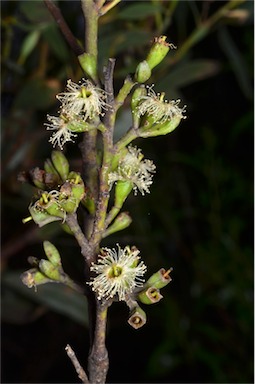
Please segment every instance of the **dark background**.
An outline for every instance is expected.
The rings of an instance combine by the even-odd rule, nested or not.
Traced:
[[[148,318],[147,325],[136,331],[127,324],[128,310],[124,303],[114,304],[109,311],[107,342],[110,359],[108,382],[215,383],[253,383],[253,44],[253,1],[246,1],[211,25],[206,33],[182,51],[185,42],[228,2],[224,1],[123,1],[101,19],[99,40],[101,69],[108,57],[116,57],[115,90],[120,87],[126,74],[134,72],[137,63],[143,60],[153,37],[164,34],[177,46],[155,70],[149,84],[154,83],[156,92],[165,91],[168,99],[180,98],[187,107],[187,119],[170,135],[135,142],[158,167],[149,196],[130,196],[125,207],[134,219],[129,228],[104,240],[103,246],[134,244],[141,250],[141,255],[148,267],[148,276],[161,267],[173,267],[172,282],[162,292],[165,298],[154,306],[144,308]],[[43,257],[42,240],[51,240],[61,252],[65,270],[74,278],[81,279],[83,265],[75,241],[54,223],[40,229],[32,223],[22,224],[22,218],[29,216],[27,208],[35,190],[16,181],[20,171],[43,165],[45,159],[50,156],[49,132],[44,128],[47,113],[54,115],[59,107],[54,95],[63,90],[67,79],[78,81],[83,75],[74,54],[70,51],[41,1],[2,1],[2,264],[2,383],[62,383],[79,382],[64,349],[67,343],[71,344],[81,362],[86,362],[88,350],[86,304],[82,298],[57,285],[40,286],[37,293],[20,284],[19,275],[29,268],[27,256]],[[59,1],[59,5],[68,24],[76,37],[83,41],[84,23],[79,1]],[[81,166],[80,155],[77,145],[69,144],[65,151],[73,169],[79,171]],[[130,117],[124,107],[117,124],[117,136],[128,127]]]

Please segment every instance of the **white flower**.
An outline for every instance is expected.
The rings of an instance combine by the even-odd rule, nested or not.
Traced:
[[[58,100],[62,103],[61,107],[64,112],[70,115],[79,115],[84,121],[89,118],[91,119],[99,115],[103,115],[102,110],[107,110],[110,106],[105,102],[106,96],[105,91],[95,86],[88,80],[82,79],[79,85],[75,83],[68,79],[66,89],[68,91],[60,93],[56,96]]]
[[[98,300],[112,298],[116,295],[118,295],[119,302],[125,300],[126,295],[130,294],[137,287],[142,287],[144,280],[141,278],[147,269],[143,262],[138,263],[139,257],[138,258],[139,250],[136,248],[131,248],[127,246],[122,250],[118,244],[118,250],[114,249],[104,248],[102,250],[103,255],[100,255],[97,263],[92,263],[90,270],[98,275],[86,284],[92,285],[92,290],[96,293]]]
[[[58,117],[47,115],[47,118],[49,122],[44,124],[47,126],[47,130],[54,130],[57,132],[54,132],[49,140],[53,145],[54,148],[57,144],[59,146],[61,150],[62,150],[65,143],[69,141],[73,142],[75,141],[71,138],[78,136],[72,132],[69,128],[70,124],[69,118],[68,118],[63,114],[62,114]]]
[[[139,149],[130,145],[128,148],[128,152],[125,156],[120,162],[118,166],[117,171],[109,173],[108,179],[108,183],[112,186],[114,182],[120,180],[125,181],[129,181],[133,183],[133,188],[136,194],[138,188],[143,196],[145,192],[150,193],[149,188],[152,183],[152,179],[153,175],[151,173],[155,172],[156,167],[152,161],[147,159],[143,160],[143,155]]]
[[[186,106],[179,108],[180,99],[173,101],[175,100],[168,101],[164,99],[165,94],[156,93],[153,89],[153,84],[151,87],[147,87],[147,95],[141,96],[140,101],[137,107],[135,112],[139,118],[140,117],[146,114],[149,116],[153,116],[154,123],[163,123],[176,117],[185,119],[187,117],[182,114],[186,112],[185,111]]]

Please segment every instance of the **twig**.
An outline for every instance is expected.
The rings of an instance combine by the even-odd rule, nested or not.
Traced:
[[[86,238],[81,230],[80,226],[79,226],[76,213],[72,213],[74,214],[68,214],[66,218],[66,222],[70,228],[74,235],[77,241],[81,248],[81,253],[84,257],[89,266],[92,261],[93,261],[94,254],[93,250],[89,244],[88,240]]]
[[[111,9],[118,4],[121,0],[112,0],[112,2],[108,3],[101,8],[99,15],[101,16],[105,14]]]
[[[80,364],[73,350],[69,344],[66,345],[65,350],[73,365],[79,377],[83,383],[88,384],[89,384],[89,381],[87,376],[84,370]]]
[[[114,108],[113,74],[114,67],[115,63],[115,59],[108,59],[108,65],[104,69],[104,81],[105,89],[107,93],[107,102],[111,107],[106,112],[104,119],[104,124],[107,129],[103,133],[103,143],[104,147],[102,164],[99,176],[100,181],[98,201],[96,210],[93,233],[91,238],[91,242],[96,248],[102,238],[105,227],[105,219],[108,206],[109,199],[109,195],[108,174],[111,168],[111,164],[113,155],[113,132],[115,121],[116,114]]]
[[[44,2],[51,14],[55,20],[65,39],[69,46],[70,46],[72,50],[75,54],[77,56],[81,55],[84,51],[80,45],[78,44],[76,39],[66,23],[59,8],[50,0],[44,0]]]
[[[108,353],[105,344],[106,327],[107,319],[107,308],[97,301],[97,305],[95,329],[94,336],[93,344],[89,358],[88,363],[90,379],[91,383],[96,384],[100,384],[105,383],[106,377],[108,370],[109,364]]]

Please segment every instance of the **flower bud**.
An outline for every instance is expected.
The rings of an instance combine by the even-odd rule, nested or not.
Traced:
[[[170,44],[166,42],[166,36],[162,36],[158,38],[156,37],[154,40],[154,42],[146,58],[146,60],[151,71],[155,66],[156,66],[164,59],[168,52],[170,48],[174,47],[173,44]]]
[[[48,241],[44,241],[43,244],[44,250],[47,257],[50,262],[56,267],[62,267],[60,255],[57,249],[53,244]]]
[[[59,281],[61,280],[61,273],[60,268],[55,266],[48,260],[42,259],[39,263],[39,268],[42,273],[52,280]]]
[[[59,178],[59,175],[57,171],[53,165],[50,159],[46,159],[46,161],[44,163],[44,169],[46,173],[53,174]]]
[[[147,81],[150,78],[151,74],[151,69],[147,61],[145,60],[141,62],[140,62],[137,67],[136,69],[135,76],[135,80],[139,82],[139,83],[143,83]]]
[[[97,77],[96,67],[97,68],[96,58],[93,54],[87,53],[86,52],[78,56],[78,59],[81,66],[84,72],[92,78],[92,80],[96,81]]]
[[[84,198],[81,201],[82,205],[86,208],[91,215],[93,215],[95,213],[96,207],[94,199],[88,194],[86,194]]]
[[[25,285],[29,288],[35,287],[38,285],[44,284],[52,281],[52,280],[48,278],[41,272],[36,268],[33,268],[21,274],[21,276],[20,276],[23,283]]]
[[[172,270],[172,268],[166,271],[164,268],[161,268],[160,270],[152,275],[145,284],[147,286],[157,288],[159,289],[164,287],[168,284],[169,284],[172,279],[171,278],[169,275]]]
[[[131,312],[131,314],[128,320],[128,322],[134,329],[138,329],[145,325],[146,321],[146,313],[138,306],[136,306]]]
[[[160,293],[158,289],[154,287],[150,287],[143,291],[138,294],[138,299],[143,303],[148,305],[156,303],[160,301],[163,297]]]
[[[113,224],[108,227],[105,232],[103,236],[104,237],[106,237],[118,231],[120,231],[126,228],[131,224],[132,220],[132,219],[128,213],[127,212],[123,212],[119,214],[113,223]]]
[[[55,150],[53,150],[51,155],[51,159],[54,166],[63,181],[66,181],[67,178],[69,173],[69,165],[68,161],[64,155],[63,152]]]
[[[153,125],[149,124],[144,125],[140,130],[139,128],[139,133],[140,137],[146,138],[149,137],[153,137],[161,135],[165,135],[173,131],[177,128],[181,121],[182,117],[176,116],[169,120],[163,123],[158,123]],[[146,119],[146,122],[153,118],[149,115]]]
[[[114,205],[118,208],[121,208],[125,201],[128,196],[132,190],[133,188],[133,184],[131,181],[127,181],[119,180],[116,182],[115,193],[115,201]]]

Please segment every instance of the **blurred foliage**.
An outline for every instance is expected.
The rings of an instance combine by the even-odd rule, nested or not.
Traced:
[[[155,70],[152,79],[156,91],[165,91],[169,99],[181,98],[187,106],[188,119],[169,136],[139,142],[147,158],[154,159],[157,169],[150,195],[129,198],[126,208],[133,217],[132,227],[105,240],[105,245],[136,244],[151,273],[159,267],[173,267],[173,281],[163,293],[165,297],[156,307],[148,308],[148,325],[137,332],[128,327],[126,308],[120,305],[112,307],[109,316],[108,345],[111,364],[108,382],[180,382],[253,383],[253,185],[252,148],[253,136],[253,2],[153,0],[143,2],[123,1],[100,19],[99,45],[101,70],[108,57],[116,57],[115,89],[120,87],[127,72],[133,73],[137,63],[143,60],[153,37],[164,33],[177,46]],[[52,239],[62,253],[64,268],[73,278],[82,281],[83,264],[74,240],[55,223],[39,229],[31,223],[23,225],[21,221],[26,216],[33,189],[17,182],[17,173],[41,165],[50,154],[49,134],[43,126],[47,113],[53,114],[59,109],[54,95],[63,89],[66,79],[78,80],[83,76],[76,57],[70,51],[42,1],[1,1],[2,53],[2,264],[2,382],[75,382],[75,373],[64,352],[67,343],[72,344],[82,362],[86,360],[88,346],[86,304],[69,290],[56,284],[40,287],[37,293],[21,285],[18,275],[28,268],[27,256],[43,257],[41,241]],[[82,44],[84,29],[80,1],[59,1],[58,5],[72,31]],[[71,144],[65,149],[73,170],[79,171],[82,164],[76,145]],[[125,105],[117,123],[116,137],[129,127],[130,115]],[[234,9],[222,12],[231,3]]]

